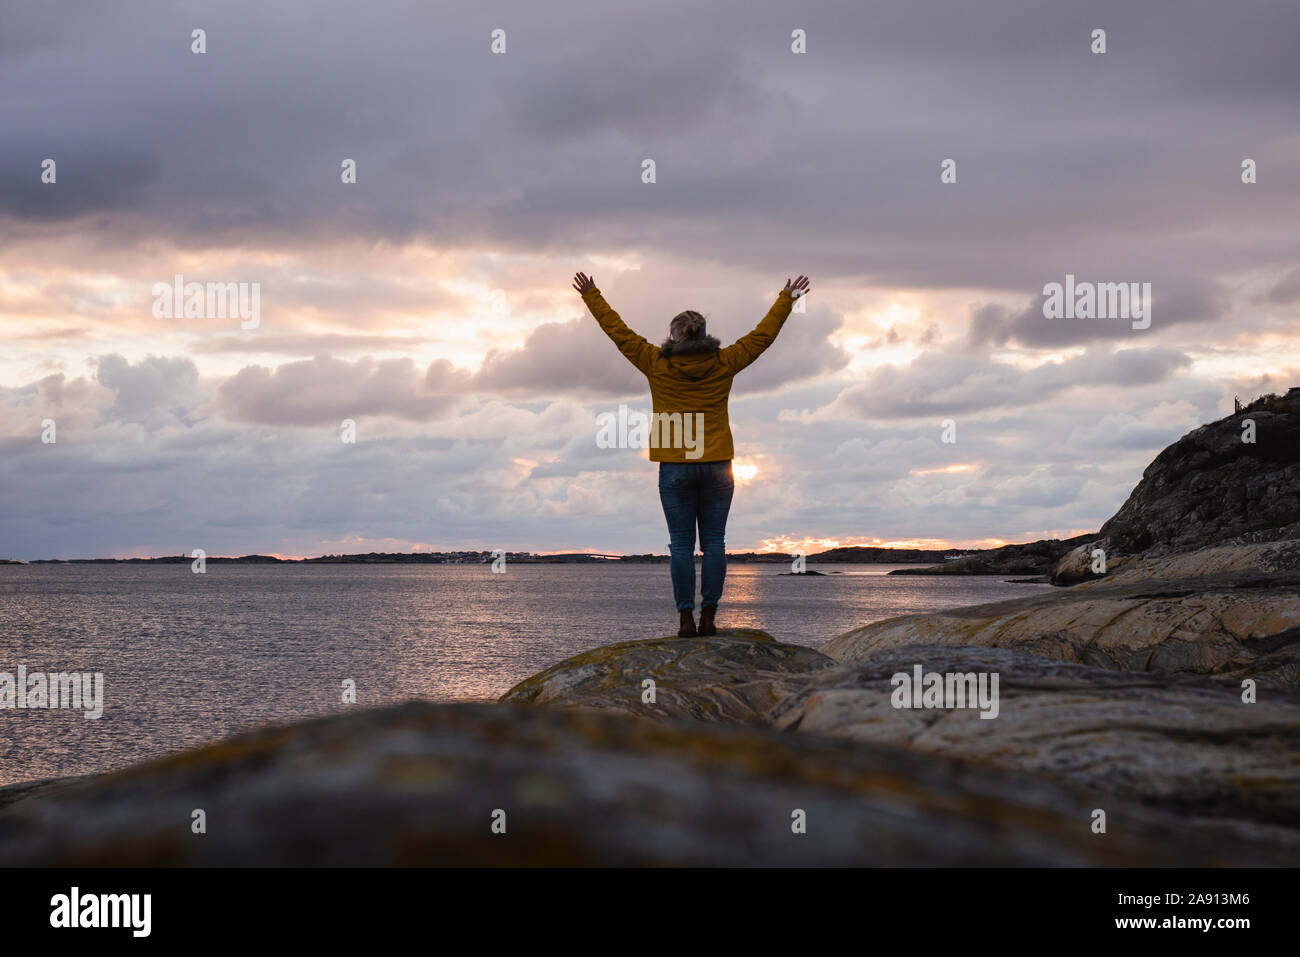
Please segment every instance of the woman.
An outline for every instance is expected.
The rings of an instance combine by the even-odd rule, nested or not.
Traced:
[[[680,615],[679,636],[716,635],[716,610],[722,594],[726,564],[724,540],[726,522],[734,490],[731,462],[734,452],[727,408],[733,377],[753,362],[775,339],[791,311],[794,298],[809,292],[809,280],[804,275],[786,283],[770,310],[754,330],[726,349],[706,331],[705,318],[696,311],[684,311],[671,320],[668,338],[658,347],[630,330],[606,302],[590,276],[580,272],[575,275],[574,286],[606,334],[622,352],[649,380],[655,421],[659,426],[658,439],[669,433],[675,441],[651,443],[649,459],[660,463],[659,491],[670,534],[670,571],[677,610]],[[703,558],[701,572],[701,611],[698,632],[695,620],[695,532],[697,524]]]

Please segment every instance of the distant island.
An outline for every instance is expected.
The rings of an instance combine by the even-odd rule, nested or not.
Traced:
[[[490,564],[499,552],[487,551],[438,552],[340,554],[301,559],[287,559],[257,554],[234,557],[205,557],[208,564],[236,563],[245,564]],[[880,547],[851,546],[836,548],[806,556],[806,561],[818,563],[887,564],[930,564],[980,553],[979,549],[903,549]],[[506,563],[526,563],[530,564],[619,562],[649,564],[669,562],[666,554],[644,554],[622,555],[577,552],[573,553],[545,554],[526,552],[505,552]],[[193,556],[177,555],[145,558],[44,559],[27,562],[0,560],[3,564],[104,564],[125,563],[190,564]],[[790,564],[796,556],[787,553],[751,552],[728,553],[728,562]]]

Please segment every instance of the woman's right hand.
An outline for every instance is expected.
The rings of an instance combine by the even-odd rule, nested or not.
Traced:
[[[790,291],[793,297],[797,298],[808,293],[810,289],[808,276],[800,275],[793,282],[788,278],[783,291]]]

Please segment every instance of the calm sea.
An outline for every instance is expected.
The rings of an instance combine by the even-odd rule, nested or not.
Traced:
[[[492,574],[488,565],[208,565],[204,575],[184,565],[0,565],[0,672],[103,672],[105,713],[93,721],[74,711],[0,710],[0,784],[109,769],[218,738],[243,728],[339,710],[344,679],[355,680],[359,705],[405,700],[494,699],[519,681],[568,656],[605,643],[670,634],[677,626],[666,565],[509,565],[505,574]],[[1051,586],[1013,585],[992,577],[885,577],[891,566],[821,566],[827,577],[783,577],[784,565],[733,565],[729,567],[720,625],[762,628],[781,640],[815,647],[846,630],[889,617],[1025,595]]]

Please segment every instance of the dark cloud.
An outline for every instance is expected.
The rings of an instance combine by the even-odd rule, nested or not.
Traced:
[[[702,57],[688,44],[678,44],[653,57],[629,56],[628,44],[597,44],[580,58],[548,64],[546,85],[538,84],[533,76],[514,76],[508,107],[513,126],[525,136],[556,145],[612,134],[631,140],[649,137],[672,140],[729,114],[758,114],[775,94],[742,59],[744,49],[719,45],[713,57]],[[605,78],[602,82],[592,82],[593,76]]]
[[[451,14],[389,0],[321,14],[305,0],[266,5],[248,0],[185,7],[135,0],[72,30],[60,15],[19,10],[6,17],[7,41],[28,54],[0,60],[4,146],[0,151],[0,214],[40,223],[115,209],[114,221],[84,225],[113,232],[116,241],[313,243],[357,235],[398,242],[414,237],[534,252],[576,240],[596,249],[640,248],[761,269],[793,242],[820,276],[860,277],[883,284],[1031,292],[1067,270],[1105,277],[1168,275],[1160,284],[1176,302],[1186,279],[1267,264],[1250,244],[1205,241],[1205,222],[1235,223],[1276,237],[1267,256],[1295,258],[1300,243],[1290,226],[1300,213],[1300,158],[1288,146],[1291,93],[1300,87],[1289,40],[1300,32],[1300,7],[1280,0],[1246,0],[1227,14],[1214,5],[1101,1],[1082,11],[1008,0],[964,8],[935,0],[904,5],[822,3],[798,11],[732,0],[703,11],[685,0],[645,10],[570,0],[559,18],[522,2]],[[1249,154],[1264,164],[1255,198],[1238,181],[1238,163]],[[37,163],[54,153],[66,157],[57,187],[40,187]],[[1100,22],[1108,29],[1110,53],[1088,53],[1088,34]],[[208,55],[189,53],[189,31],[199,22],[208,30]],[[789,32],[797,24],[810,32],[807,55],[789,53]],[[360,164],[356,186],[339,184],[339,162],[347,156]],[[640,163],[648,156],[660,164],[657,184],[640,183]],[[939,160],[957,159],[958,183],[939,184]],[[489,53],[489,31],[507,29],[508,54]]]
[[[0,57],[8,57],[16,60],[67,45],[69,41],[84,40],[104,29],[113,14],[109,8],[92,0],[68,0],[56,6],[41,4],[8,4],[4,11],[4,29],[0,34]]]
[[[0,194],[5,210],[20,219],[46,221],[68,220],[91,214],[126,211],[138,207],[159,174],[156,160],[150,156],[118,152],[122,146],[111,143],[69,143],[66,132],[62,131],[44,141],[38,155],[27,152],[20,155],[11,143],[0,149]],[[42,182],[45,159],[54,159],[55,183]]]
[[[1276,305],[1286,305],[1300,300],[1300,268],[1292,270],[1280,279],[1263,297],[1266,302]]]

